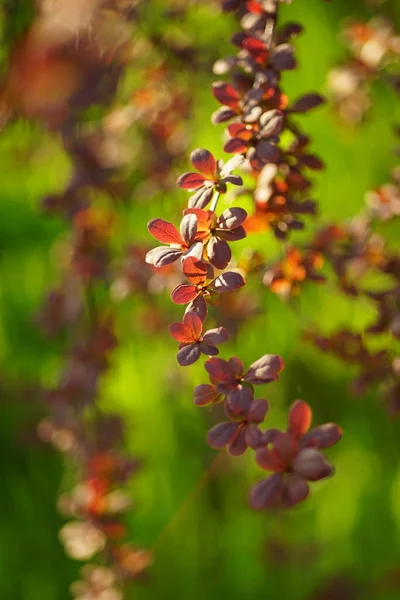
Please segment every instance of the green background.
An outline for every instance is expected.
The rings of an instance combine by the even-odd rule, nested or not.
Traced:
[[[326,332],[341,326],[363,327],[373,313],[364,302],[345,299],[330,283],[316,288],[309,286],[295,303],[284,304],[265,289],[260,291],[263,313],[240,330],[237,338],[221,349],[223,357],[238,353],[248,364],[266,352],[283,355],[287,365],[280,380],[262,391],[271,403],[269,426],[284,426],[287,406],[296,398],[303,398],[313,406],[315,422],[336,421],[346,432],[342,442],[328,453],[338,470],[334,479],[314,484],[311,499],[292,511],[276,514],[252,513],[247,506],[247,488],[263,476],[250,453],[236,460],[216,453],[206,446],[205,433],[215,418],[211,411],[192,406],[192,386],[207,381],[201,362],[190,368],[181,370],[175,361],[175,345],[166,331],[149,337],[136,316],[143,300],[130,299],[121,310],[121,343],[103,387],[101,405],[125,416],[128,449],[145,460],[143,469],[130,485],[134,506],[127,518],[133,540],[155,551],[155,561],[145,583],[135,583],[128,597],[141,599],[188,598],[282,598],[290,600],[313,597],[315,590],[331,578],[349,577],[358,583],[363,598],[396,599],[400,590],[380,583],[387,571],[400,567],[400,423],[390,419],[375,390],[356,400],[350,393],[351,368],[301,342],[301,331],[314,321]],[[63,463],[55,451],[35,440],[35,427],[43,412],[34,392],[36,382],[45,383],[57,372],[62,348],[42,337],[34,320],[46,291],[57,278],[51,246],[63,233],[65,224],[40,212],[41,197],[63,188],[70,166],[57,140],[31,123],[19,121],[7,127],[0,135],[0,387],[1,399],[0,440],[0,600],[65,600],[81,565],[67,558],[56,536],[63,523],[55,508],[57,495],[63,487]],[[327,170],[316,177],[315,193],[323,221],[348,217],[362,208],[365,191],[387,180],[390,168],[396,164],[392,126],[400,116],[399,102],[391,91],[376,84],[373,89],[373,107],[361,128],[350,128],[339,124],[329,106],[301,118],[302,127],[313,136],[313,147],[326,161]],[[296,43],[300,69],[285,76],[284,89],[291,99],[309,91],[324,91],[327,71],[347,53],[337,38],[342,19],[370,15],[361,1],[294,0],[292,5],[282,7],[282,19],[299,20],[306,30]],[[161,17],[162,2],[156,2],[146,11],[144,28],[183,34],[211,61],[231,53],[230,36],[235,30],[234,20],[207,2],[193,3],[185,20],[175,24]],[[222,130],[210,124],[210,113],[218,107],[209,90],[214,75],[205,68],[198,71],[182,71],[180,77],[195,90],[194,112],[188,125],[191,148],[206,147],[221,156]],[[151,243],[145,226],[149,218],[159,216],[177,221],[187,195],[179,190],[157,195],[146,202],[135,202],[135,182],[141,179],[133,164],[125,240]],[[3,58],[8,40],[29,22],[30,4],[17,2],[12,21],[4,29]],[[279,253],[281,248],[268,234],[253,238],[251,244],[267,256]],[[400,5],[394,0],[384,6],[400,24]],[[135,85],[133,66],[120,94]],[[160,306],[169,306],[167,297],[158,299]],[[236,245],[237,251],[250,243],[246,240]],[[189,163],[178,166],[177,174],[187,169]]]

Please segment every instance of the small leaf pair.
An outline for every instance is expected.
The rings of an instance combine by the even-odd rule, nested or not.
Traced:
[[[228,340],[229,335],[226,329],[222,327],[211,329],[202,335],[203,324],[200,318],[195,313],[189,312],[185,314],[182,323],[175,323],[171,324],[169,329],[170,333],[180,344],[177,356],[178,363],[182,366],[187,366],[196,362],[202,353],[209,356],[217,355],[219,352],[217,345]]]

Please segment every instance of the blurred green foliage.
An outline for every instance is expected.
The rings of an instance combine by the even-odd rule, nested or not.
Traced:
[[[135,298],[127,306],[129,327],[121,331],[122,342],[103,388],[102,406],[125,415],[128,448],[144,459],[144,469],[130,486],[135,505],[128,518],[132,537],[145,547],[154,548],[155,562],[145,583],[135,584],[131,597],[139,600],[173,598],[281,598],[291,600],[310,598],[316,587],[330,577],[345,574],[366,585],[364,598],[395,599],[400,592],[374,588],[371,584],[391,568],[400,567],[400,510],[399,421],[391,421],[373,392],[356,401],[348,391],[351,374],[349,367],[299,341],[304,326],[315,321],[328,331],[345,324],[362,328],[371,311],[361,302],[345,299],[330,285],[307,289],[295,304],[285,305],[267,291],[262,291],[263,314],[250,322],[224,350],[224,356],[238,352],[249,363],[268,351],[282,355],[288,363],[280,381],[269,386],[266,393],[271,405],[270,426],[283,426],[286,407],[299,396],[312,405],[316,422],[336,421],[345,429],[345,439],[329,454],[338,469],[334,479],[314,485],[312,496],[305,504],[283,515],[253,514],[246,505],[246,489],[262,475],[249,455],[236,460],[220,457],[206,446],[205,433],[214,416],[209,411],[192,406],[192,385],[206,381],[201,364],[183,371],[175,362],[174,345],[167,332],[148,337],[137,320]],[[50,250],[55,239],[64,231],[60,220],[42,215],[39,204],[43,195],[61,189],[68,173],[68,163],[58,141],[31,124],[18,122],[5,129],[0,136],[0,338],[2,418],[0,422],[1,465],[0,524],[0,598],[6,600],[64,600],[80,565],[66,558],[56,536],[62,522],[55,509],[57,492],[63,488],[63,465],[52,449],[35,442],[34,429],[41,412],[30,390],[37,381],[47,382],[59,366],[59,348],[42,337],[33,321],[44,296],[57,274],[54,256]],[[301,119],[304,129],[313,136],[315,150],[325,159],[328,169],[315,179],[322,220],[348,218],[361,208],[365,191],[385,181],[394,162],[392,126],[400,117],[399,103],[391,91],[375,87],[373,108],[363,126],[352,130],[338,124],[329,106]],[[337,0],[329,5],[318,0],[296,1],[282,8],[283,17],[303,23],[306,31],[296,43],[301,68],[285,77],[284,90],[292,98],[310,90],[323,92],[328,70],[346,53],[338,41],[339,26],[345,16],[363,17],[369,14],[360,0]],[[185,22],[165,23],[157,11],[147,16],[146,27],[153,31],[184,32],[210,61],[230,53],[229,36],[234,30],[233,18],[220,15],[214,5],[194,3]],[[217,106],[209,91],[213,77],[210,70],[181,73],[195,89],[195,111],[190,126],[192,147],[206,147],[221,157],[222,130],[210,125],[210,114]],[[186,197],[180,190],[142,204],[135,203],[133,166],[129,201],[126,240],[147,240],[146,221],[155,215],[176,220]],[[278,564],[267,550],[267,541],[288,545],[287,557]],[[255,238],[255,246],[264,252],[277,253],[277,243],[264,234]],[[30,9],[30,3],[20,2],[13,11],[15,33]],[[384,6],[400,24],[400,6],[395,0]]]

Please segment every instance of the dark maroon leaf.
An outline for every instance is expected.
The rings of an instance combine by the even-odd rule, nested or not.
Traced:
[[[231,390],[229,392],[226,402],[228,407],[231,412],[237,416],[246,416],[248,412],[253,401],[253,392],[250,388],[246,386],[239,385]]]
[[[266,141],[262,140],[257,143],[255,150],[258,157],[264,161],[269,162],[274,162],[278,159],[279,155],[279,150],[276,145]]]
[[[218,269],[222,270],[226,268],[231,259],[231,251],[229,246],[226,241],[222,240],[217,237],[213,236],[207,245],[207,251],[208,257],[211,263]]]
[[[325,102],[324,97],[319,94],[315,93],[309,93],[297,99],[294,103],[289,109],[293,112],[300,113],[304,113],[314,108],[319,106]]]
[[[332,465],[328,463],[323,455],[317,450],[313,448],[305,448],[300,451],[295,458],[292,465],[294,471],[301,476],[310,481],[316,481],[322,479],[331,475],[334,470]]]
[[[194,393],[194,403],[198,406],[204,406],[214,402],[218,399],[221,398],[221,394],[218,393],[215,386],[208,384],[202,384],[195,387]]]
[[[230,364],[226,361],[222,359],[218,358],[213,358],[205,362],[205,368],[208,373],[213,380],[222,383],[235,382],[235,375],[233,370]]]
[[[268,411],[269,407],[268,401],[264,399],[256,399],[252,404],[248,413],[247,420],[254,423],[261,423],[263,422]]]
[[[238,426],[236,423],[228,422],[223,422],[215,426],[208,432],[207,437],[207,441],[210,446],[215,449],[220,449],[230,443],[234,438],[236,434]]]
[[[213,113],[211,119],[212,123],[217,124],[228,121],[232,118],[237,114],[235,110],[228,108],[222,107]]]
[[[218,230],[218,236],[223,239],[229,242],[238,241],[245,238],[247,234],[246,235],[246,230],[241,226],[238,227],[232,230]]]
[[[226,210],[221,214],[219,218],[217,223],[218,229],[223,229],[228,230],[233,229],[240,226],[245,221],[247,217],[247,213],[243,208],[234,207]]]
[[[195,215],[191,214],[186,214],[183,218],[180,225],[180,234],[187,246],[190,246],[196,234],[197,230],[197,219]]]
[[[204,342],[200,342],[199,345],[200,351],[204,354],[208,356],[214,356],[219,354],[219,350],[215,346]]]
[[[247,445],[253,449],[256,449],[263,445],[263,436],[262,432],[258,428],[256,425],[251,425],[246,428],[245,437]]]
[[[228,446],[228,452],[233,456],[241,456],[246,451],[248,446],[246,440],[245,434],[246,428],[242,427],[239,431],[238,434],[232,442]]]
[[[235,377],[240,378],[243,376],[244,372],[244,365],[240,358],[234,356],[230,358],[228,362],[232,369],[235,375]]]
[[[207,305],[203,295],[199,294],[194,300],[189,303],[186,309],[185,314],[190,313],[194,313],[204,322],[207,315]]]
[[[188,366],[192,364],[197,361],[199,357],[201,352],[199,345],[200,344],[194,343],[183,346],[179,351],[177,355],[177,359],[178,363],[182,366]]]
[[[245,282],[241,274],[231,271],[220,275],[213,281],[212,286],[216,293],[220,293],[237,290],[245,285]]]
[[[300,163],[313,170],[320,170],[325,168],[325,165],[323,161],[318,157],[314,155],[308,154],[306,155],[301,155],[298,159]]]
[[[245,380],[252,384],[259,384],[268,383],[277,379],[278,379],[280,371],[284,368],[284,363],[281,357],[274,355],[266,354],[251,365],[245,375]]]
[[[223,327],[219,327],[217,328],[208,330],[203,337],[204,342],[215,346],[228,340],[229,336],[228,331]]]
[[[270,61],[272,65],[275,69],[279,71],[295,69],[296,63],[295,59],[293,55],[293,47],[286,43],[278,46],[274,49],[271,55]]]
[[[240,186],[243,185],[243,180],[241,176],[231,174],[225,177],[220,181],[223,181],[225,183],[229,183],[231,184]]]
[[[325,449],[332,446],[338,442],[341,438],[343,434],[342,429],[337,425],[332,423],[328,423],[315,428],[307,433],[302,440],[303,445],[313,445],[321,449]]]
[[[309,487],[306,481],[301,477],[294,473],[290,473],[287,477],[285,481],[285,488],[282,497],[282,503],[287,507],[291,507],[305,500],[309,494]]]
[[[146,263],[154,265],[156,267],[161,267],[176,261],[176,260],[182,256],[182,250],[165,247],[157,247],[147,253],[145,259]]]
[[[261,116],[260,121],[261,129],[259,133],[259,138],[265,138],[277,135],[282,131],[284,123],[284,119],[283,115],[280,111],[276,110],[268,111]]]
[[[202,209],[206,207],[212,199],[213,193],[213,187],[205,187],[200,188],[197,192],[190,197],[188,203],[189,208],[195,208]]]
[[[260,510],[274,507],[279,504],[284,487],[284,481],[283,477],[279,472],[264,479],[251,488],[249,498],[250,506],[255,510]]]

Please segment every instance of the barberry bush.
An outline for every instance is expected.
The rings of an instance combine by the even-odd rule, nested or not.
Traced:
[[[3,45],[0,99],[3,188],[1,314],[4,483],[1,597],[91,600],[176,597],[248,597],[321,598],[396,597],[398,586],[399,527],[398,415],[400,411],[399,176],[395,153],[399,116],[399,9],[396,2],[299,0],[228,0],[199,2],[122,0],[20,0],[1,7]]]

